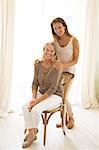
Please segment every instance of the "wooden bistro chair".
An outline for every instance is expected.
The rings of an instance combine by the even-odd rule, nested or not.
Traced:
[[[63,75],[61,80],[62,94],[62,102],[59,107],[52,109],[43,111],[41,115],[42,117],[44,128],[44,132],[43,143],[45,147],[46,141],[46,132],[48,123],[51,116],[56,112],[60,111],[61,121],[63,134],[66,135],[65,131],[66,129],[67,118],[66,107],[65,97],[67,96],[68,92],[68,90],[69,88],[67,88],[67,84],[68,86],[69,87],[68,82],[66,80],[65,76]],[[69,83],[70,85],[70,82]]]

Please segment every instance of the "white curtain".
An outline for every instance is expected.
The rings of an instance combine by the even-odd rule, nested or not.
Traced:
[[[84,37],[84,33],[83,24],[86,11],[86,2],[83,3],[82,0],[58,0],[60,1],[54,0],[40,0],[42,1],[36,0],[37,1],[29,0],[17,0],[16,3],[16,19],[14,39],[14,63],[12,88],[11,97],[10,97],[12,102],[11,104],[13,109],[18,111],[20,112],[22,106],[31,94],[31,85],[33,77],[33,63],[35,59],[42,57],[42,50],[45,43],[49,41],[52,41],[52,36],[50,24],[53,19],[57,17],[62,17],[66,22],[68,26],[70,33],[77,37],[80,43],[80,45],[83,45],[82,42],[83,41],[82,36]],[[71,91],[75,91],[70,93],[70,101],[71,99],[72,103],[77,103],[77,99],[76,97],[77,95],[79,100],[80,99],[76,92],[78,93],[77,89],[79,84],[78,82],[78,78],[75,80],[74,85]],[[77,76],[77,78],[79,76],[79,72]]]
[[[80,46],[80,55],[78,63],[76,66],[76,70],[77,70],[75,79],[69,95],[71,103],[80,103],[84,108],[97,107],[98,105],[95,95],[95,62],[96,64],[95,57],[94,44],[95,38],[94,31],[95,27],[93,23],[95,20],[95,0],[83,0],[85,1],[79,0],[39,0],[34,1],[32,0],[16,0],[16,22],[14,48],[14,60],[12,90],[11,94],[12,104],[15,109],[19,110],[31,94],[31,84],[33,77],[33,63],[36,58],[40,58],[42,55],[42,49],[44,44],[50,40],[52,40],[52,36],[51,31],[50,24],[53,19],[57,17],[62,17],[66,22],[68,26],[69,32],[73,35],[78,39]],[[94,34],[94,40],[92,39]]]
[[[84,50],[82,64],[82,85],[81,90],[82,94],[81,97],[82,103],[84,108],[95,108],[99,106],[98,102],[96,98],[95,85],[96,62],[96,48],[95,50],[97,39],[98,41],[96,34],[97,36],[96,23],[97,22],[96,19],[97,18],[96,15],[98,15],[99,17],[99,14],[96,14],[96,4],[98,4],[99,6],[99,1],[95,0],[88,0],[87,5],[87,11],[85,25],[85,34],[84,47],[83,52]]]
[[[0,0],[0,117],[4,117],[8,115],[9,99],[10,90],[11,86],[12,69],[13,59],[13,31],[14,13],[14,9],[15,1],[13,0]]]

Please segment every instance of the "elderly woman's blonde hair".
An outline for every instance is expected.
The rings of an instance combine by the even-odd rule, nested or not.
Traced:
[[[45,47],[48,45],[52,45],[54,48],[54,56],[53,54],[52,62],[57,62],[58,60],[56,53],[56,51],[55,46],[53,42],[48,42],[50,43],[46,43],[43,49],[43,56],[42,60],[46,59],[45,58],[45,51],[46,53],[45,49],[46,51]]]

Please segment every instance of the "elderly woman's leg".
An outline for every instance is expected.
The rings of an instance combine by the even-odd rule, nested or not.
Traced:
[[[36,134],[38,130],[37,127],[40,119],[39,116],[36,111],[33,111],[29,112],[27,103],[26,105],[23,106],[23,112],[25,124],[25,129],[29,130],[28,131],[28,134],[26,136],[24,140],[24,142],[22,146],[24,148],[25,148],[31,145],[33,141],[37,139],[37,138]],[[35,120],[35,122],[32,121],[32,117],[34,116]]]
[[[29,106],[25,105],[23,106],[23,110],[25,125],[25,129],[28,129],[29,133],[27,140],[23,143],[22,147],[25,148],[31,145],[33,141],[37,139],[36,134],[36,130],[38,127],[38,125],[40,121],[42,111],[45,111],[43,110],[54,108],[59,106],[62,101],[62,98],[56,95],[52,95],[50,96],[45,100],[39,103],[35,106],[32,108],[31,112],[29,112],[28,107]]]

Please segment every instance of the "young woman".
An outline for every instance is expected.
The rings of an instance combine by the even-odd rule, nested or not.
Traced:
[[[79,44],[77,39],[68,32],[68,28],[65,21],[61,18],[56,18],[52,21],[51,26],[51,28],[54,39],[54,43],[56,51],[56,54],[58,58],[61,61],[55,64],[54,65],[55,68],[60,70],[64,70],[63,71],[65,78],[66,82],[67,80],[67,90],[68,88],[66,95],[65,94],[65,99],[67,107],[67,116],[68,114],[67,122],[67,126],[69,129],[73,128],[74,124],[74,121],[72,109],[70,104],[67,98],[69,89],[70,87],[70,83],[71,85],[75,72],[75,64],[77,63],[79,54]],[[61,124],[57,124],[57,127],[61,127]]]
[[[25,124],[25,129],[28,129],[29,133],[26,136],[23,143],[22,147],[25,148],[31,145],[33,141],[37,139],[36,133],[37,135],[38,130],[37,128],[40,120],[42,111],[46,110],[51,108],[58,107],[62,101],[62,97],[61,99],[62,94],[60,86],[60,79],[62,71],[53,67],[54,64],[56,60],[56,55],[54,47],[55,46],[51,43],[47,43],[44,48],[43,53],[43,59],[37,63],[35,63],[34,69],[35,67],[34,74],[34,79],[32,85],[32,99],[29,103],[24,105],[23,108],[23,112]],[[39,87],[39,92],[38,90]]]

